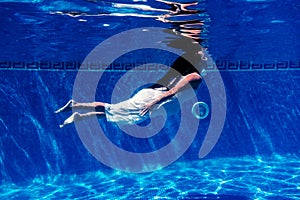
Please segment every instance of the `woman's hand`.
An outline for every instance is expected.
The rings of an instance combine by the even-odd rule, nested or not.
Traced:
[[[148,103],[144,105],[140,112],[140,115],[143,116],[152,109],[152,108],[154,104],[152,103]]]

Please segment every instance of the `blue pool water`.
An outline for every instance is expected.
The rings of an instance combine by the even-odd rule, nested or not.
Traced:
[[[300,169],[299,132],[300,106],[299,13],[300,5],[296,0],[280,1],[272,0],[262,0],[200,1],[188,9],[201,11],[195,14],[176,15],[160,19],[173,8],[164,2],[151,0],[129,1],[52,1],[48,0],[24,1],[5,0],[0,2],[1,43],[0,68],[0,114],[0,163],[1,199],[295,199],[300,198]],[[180,24],[174,22],[196,20],[193,26],[196,30],[201,30],[199,42],[208,49],[220,72],[226,91],[227,107],[225,123],[221,135],[213,149],[203,158],[199,159],[198,154],[210,124],[210,115],[199,123],[198,131],[192,143],[179,159],[162,169],[156,171],[136,174],[113,169],[99,162],[85,147],[74,125],[70,125],[60,130],[59,126],[70,113],[55,115],[54,111],[72,97],[74,82],[80,65],[93,48],[106,39],[118,33],[135,28],[150,26],[174,29],[180,32],[191,30],[186,23]],[[170,116],[162,132],[151,138],[135,138],[127,135],[118,128],[102,119],[99,121],[107,137],[120,148],[137,153],[151,152],[161,148],[174,139],[181,116]],[[169,64],[175,56],[163,51],[147,49],[128,54],[118,59],[116,63],[158,63]],[[113,89],[118,80],[125,74],[126,69],[116,70],[117,67],[105,72],[97,89],[96,100],[110,102]],[[197,98],[211,105],[211,99],[205,81],[197,91]],[[144,40],[132,41],[142,47]],[[180,4],[191,1],[180,0]],[[149,74],[148,70],[140,73]],[[186,134],[190,133],[187,125]],[[199,37],[197,33],[192,37]]]

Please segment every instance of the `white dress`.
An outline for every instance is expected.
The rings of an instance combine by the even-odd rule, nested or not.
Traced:
[[[149,113],[143,116],[139,115],[141,110],[145,104],[153,101],[158,97],[164,93],[168,91],[166,87],[162,87],[160,88],[146,88],[141,90],[137,93],[131,98],[129,99],[116,104],[110,104],[106,103],[105,106],[105,112],[107,121],[111,122],[115,122],[123,124],[135,124],[140,123],[144,121],[149,118]],[[153,107],[152,111],[154,111],[158,109],[163,105],[172,101],[176,98],[172,97],[168,99]]]

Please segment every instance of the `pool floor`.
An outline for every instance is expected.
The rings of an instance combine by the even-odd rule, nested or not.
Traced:
[[[90,172],[85,174],[77,175],[55,175],[41,176],[34,179],[31,183],[20,186],[13,184],[3,184],[1,189],[0,198],[3,199],[296,199],[300,197],[300,161],[296,157],[275,155],[271,157],[244,157],[212,159],[206,159],[189,162],[176,162],[168,167],[161,170],[145,174],[134,174],[111,170]]]

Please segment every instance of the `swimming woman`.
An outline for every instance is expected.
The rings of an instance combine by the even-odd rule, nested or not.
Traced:
[[[166,111],[174,113],[174,112],[178,111],[178,106],[167,106],[170,104],[174,104],[174,100],[178,94],[179,95],[190,88],[196,90],[200,84],[202,79],[200,73],[207,65],[207,57],[205,57],[205,52],[201,47],[201,51],[196,51],[188,52],[175,60],[170,69],[163,77],[154,84],[149,87],[142,89],[129,99],[116,104],[111,104],[102,102],[82,103],[71,100],[64,106],[54,113],[58,113],[69,110],[73,108],[89,108],[94,109],[94,111],[83,113],[74,112],[70,117],[66,119],[60,127],[62,128],[64,125],[69,124],[87,117],[96,115],[99,116],[105,116],[108,122],[115,122],[123,124],[137,124],[142,122],[149,118],[151,115],[155,115],[156,111],[160,109],[162,106],[166,106]]]

